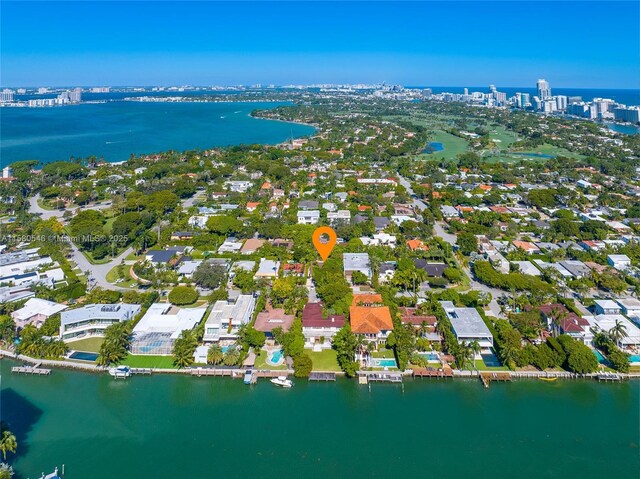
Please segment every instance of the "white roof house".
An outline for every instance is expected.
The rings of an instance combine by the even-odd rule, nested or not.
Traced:
[[[477,341],[482,348],[489,348],[493,346],[493,337],[483,319],[475,308],[457,307],[450,301],[439,301],[445,311],[451,323],[453,332],[459,341]]]
[[[343,266],[344,274],[347,279],[350,279],[353,273],[357,271],[363,273],[367,278],[371,278],[372,274],[370,259],[368,253],[343,253]]]
[[[190,260],[181,262],[177,271],[178,275],[182,276],[191,277],[192,275],[202,262],[202,260]]]
[[[621,311],[621,306],[615,301],[607,299],[599,299],[594,301],[595,305],[595,310],[597,314],[619,314]]]
[[[239,252],[242,247],[243,243],[242,241],[238,241],[234,238],[227,238],[219,248],[217,253],[235,253]]]
[[[251,321],[253,312],[255,307],[255,299],[253,295],[239,295],[235,302],[227,301],[217,301],[213,306],[210,314],[206,321],[203,342],[216,342],[220,340],[231,339],[236,340],[238,330],[241,325],[247,324]]]
[[[616,322],[622,323],[625,327],[626,337],[622,338],[620,342],[620,346],[627,347],[640,346],[640,329],[638,327],[625,317],[619,314],[601,314],[594,316],[586,317],[586,318],[592,326],[604,331],[609,331],[616,326]]]
[[[28,324],[34,323],[39,328],[47,318],[66,309],[67,306],[50,301],[38,298],[29,298],[23,307],[10,314],[16,323],[17,327],[22,328]]]
[[[112,324],[132,319],[137,314],[141,311],[141,306],[137,304],[130,304],[120,303],[118,304],[90,304],[83,307],[62,312],[61,317],[60,338],[64,340],[78,339],[88,336],[100,336],[104,334],[104,330]]]
[[[618,270],[623,270],[631,266],[631,262],[630,258],[626,255],[622,254],[611,254],[607,256],[607,260],[608,264]]]
[[[640,300],[633,298],[620,298],[615,300],[621,307],[622,313],[628,316],[636,316],[640,317]]]
[[[512,261],[511,264],[518,266],[520,272],[527,275],[534,276],[541,276],[541,271],[534,265],[528,261]]]
[[[297,220],[298,224],[317,224],[320,219],[320,210],[299,210],[297,213]]]
[[[276,277],[280,268],[280,261],[275,261],[262,258],[260,261],[258,269],[255,275],[256,278],[265,277]]]

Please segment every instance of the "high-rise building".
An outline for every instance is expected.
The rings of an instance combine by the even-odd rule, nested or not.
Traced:
[[[80,88],[76,88],[73,90],[69,91],[69,98],[70,102],[77,103],[81,101],[82,93],[82,89]]]
[[[493,91],[493,96],[496,101],[502,105],[504,105],[506,103],[507,97],[506,93],[504,92]]]
[[[543,101],[551,97],[551,91],[550,87],[549,82],[543,79],[539,79],[537,82],[537,89],[538,97]]]
[[[562,95],[559,95],[555,97],[557,110],[562,111],[566,110],[568,102],[566,96]]]
[[[469,92],[468,88],[464,88],[464,94],[466,97],[469,93]]]
[[[519,108],[524,109],[530,106],[531,106],[530,99],[530,93],[518,92],[516,94],[516,106]]]
[[[4,103],[7,102],[13,102],[14,100],[14,96],[15,92],[13,90],[5,88],[0,93],[0,102]]]
[[[619,120],[634,123],[640,123],[640,107],[636,106],[626,107],[620,107],[614,109],[615,120]]]

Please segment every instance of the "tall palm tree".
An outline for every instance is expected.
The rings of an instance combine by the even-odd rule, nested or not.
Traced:
[[[620,320],[616,319],[615,324],[609,331],[609,336],[615,343],[619,345],[620,341],[628,336],[626,325]]]
[[[0,451],[2,452],[4,461],[6,461],[6,457],[8,452],[15,453],[17,449],[17,441],[15,435],[6,429],[2,434],[2,436],[0,439]]]
[[[459,347],[455,358],[459,369],[463,370],[471,358],[472,350],[468,342],[462,342]]]
[[[481,346],[480,346],[478,341],[477,340],[473,340],[470,345],[470,348],[473,355],[473,359],[475,360],[475,356],[479,354],[481,351]]]
[[[223,361],[224,357],[224,353],[221,347],[217,344],[213,344],[209,349],[207,355],[207,363],[209,364],[218,365]]]

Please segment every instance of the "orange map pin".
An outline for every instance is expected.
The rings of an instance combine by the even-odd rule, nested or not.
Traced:
[[[335,245],[337,240],[337,236],[335,232],[331,227],[323,226],[316,229],[313,234],[312,239],[314,245],[316,249],[324,261],[328,258],[332,251]],[[328,240],[323,241],[323,236],[328,237]]]

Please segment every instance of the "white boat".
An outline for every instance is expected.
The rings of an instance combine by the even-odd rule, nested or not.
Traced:
[[[254,375],[252,370],[247,370],[244,375],[244,384],[249,385],[253,383],[254,381]]]
[[[118,366],[109,369],[109,373],[112,377],[117,378],[126,378],[130,376],[131,374],[130,368],[127,366]]]
[[[293,386],[293,382],[285,377],[287,376],[279,376],[271,379],[271,383],[272,383],[278,386],[286,388],[290,388]]]

